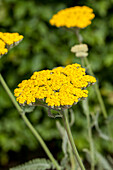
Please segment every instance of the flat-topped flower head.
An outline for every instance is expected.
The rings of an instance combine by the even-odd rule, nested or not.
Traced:
[[[19,42],[22,41],[23,37],[23,35],[19,35],[18,33],[6,33],[0,32],[0,56],[1,56],[7,53],[10,48],[15,46],[18,45]]]
[[[55,25],[57,27],[66,27],[70,28],[73,27],[84,28],[91,24],[91,21],[95,16],[93,12],[93,9],[90,8],[86,6],[74,6],[76,7],[72,7],[61,10],[57,13],[54,15],[53,16],[50,20],[50,24],[53,25]]]
[[[23,80],[14,91],[15,96],[17,97],[16,99],[20,104],[25,105],[37,105],[37,102],[40,101],[44,102],[46,105],[52,108],[71,107],[72,105],[77,103],[80,99],[85,98],[88,96],[88,92],[85,88],[90,85],[96,82],[96,80],[93,76],[87,75],[85,73],[85,69],[81,67],[82,66],[76,63],[77,64],[68,65],[65,67],[58,67],[52,70],[45,70],[37,72],[34,72],[30,79],[26,80]]]

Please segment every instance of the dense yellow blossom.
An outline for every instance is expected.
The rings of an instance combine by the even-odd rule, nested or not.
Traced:
[[[82,66],[76,63],[77,64],[68,65],[64,68],[62,67],[58,67],[52,70],[45,70],[37,72],[34,72],[30,79],[26,80],[23,80],[14,91],[16,98],[17,96],[17,101],[21,104],[36,104],[38,100],[42,100],[43,101],[49,106],[53,107],[70,106],[78,102],[81,98],[86,98],[88,95],[88,91],[84,89],[89,85],[96,82],[96,80],[94,77],[85,74],[85,69],[81,67]]]
[[[71,27],[75,27],[82,28],[86,27],[91,24],[91,21],[95,16],[93,12],[93,9],[90,8],[86,6],[74,6],[76,7],[72,7],[61,10],[50,19],[50,23],[51,25],[55,25],[57,27],[62,27],[64,26],[69,28]]]
[[[14,46],[18,44],[23,38],[23,36],[18,34],[19,33],[6,33],[0,32],[0,55],[3,55],[7,53],[9,48]]]
[[[15,43],[19,43],[23,38],[23,36],[18,34],[19,33],[4,33],[0,32],[0,39],[2,39],[7,45],[11,45]]]

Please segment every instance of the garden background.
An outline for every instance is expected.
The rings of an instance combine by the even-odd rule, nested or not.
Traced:
[[[52,27],[49,23],[49,19],[58,11],[64,8],[79,5],[85,5],[93,8],[95,15],[91,25],[81,31],[85,43],[87,43],[89,48],[89,55],[88,57],[98,82],[108,113],[108,117],[106,121],[101,112],[93,87],[89,87],[89,101],[91,114],[99,114],[98,123],[99,121],[99,132],[94,126],[93,131],[93,137],[96,149],[104,156],[113,156],[113,142],[107,139],[109,134],[113,140],[113,125],[112,121],[113,111],[113,30],[113,0],[75,0],[58,0],[44,0],[40,1],[36,0],[0,0],[0,32],[17,32],[20,34],[25,35],[23,41],[16,47],[8,52],[9,53],[1,58],[0,63],[0,70],[4,78],[7,82],[12,92],[23,79],[29,79],[33,72],[44,69],[51,69],[57,66],[65,66],[72,63],[80,63],[80,59],[75,58],[74,54],[70,53],[70,49],[75,43],[78,44],[75,34],[69,30]],[[29,130],[26,126],[1,85],[0,86],[0,165],[1,163],[0,169],[5,169],[37,157],[46,157],[45,153]],[[45,109],[41,107],[36,107],[32,113],[28,113],[28,117],[39,132],[45,141],[55,157],[59,160],[62,158],[61,141],[59,133],[56,127],[55,120],[48,117]],[[85,157],[84,148],[88,148],[86,120],[82,107],[81,108],[81,102],[76,105],[73,108],[75,112],[75,123],[72,129],[73,135],[75,137],[76,145],[83,158]],[[109,124],[108,128],[105,127]]]

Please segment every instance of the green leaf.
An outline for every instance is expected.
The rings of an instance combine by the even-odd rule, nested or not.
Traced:
[[[50,161],[43,158],[44,159],[34,159],[28,162],[26,162],[26,163],[13,168],[10,168],[10,170],[42,170],[51,169],[49,168],[54,169],[53,165]]]
[[[22,108],[25,113],[33,112],[33,111],[35,107],[36,106],[23,106]]]
[[[62,126],[59,121],[56,121],[56,124],[59,131],[61,135],[62,141],[62,150],[66,158],[67,154],[67,149],[68,141],[67,134],[65,130]]]
[[[66,156],[62,159],[61,164],[61,165],[64,169],[65,170],[65,169],[70,170],[71,170],[71,167],[69,163],[69,158],[70,157]]]

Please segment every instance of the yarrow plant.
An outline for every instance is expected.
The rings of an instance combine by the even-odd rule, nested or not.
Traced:
[[[93,76],[87,75],[86,75],[84,67],[83,69],[80,64],[74,63],[76,64],[68,65],[65,67],[59,67],[55,68],[52,70],[45,70],[37,72],[34,72],[30,79],[22,81],[14,91],[15,96],[17,97],[16,99],[19,103],[19,104],[24,106],[28,105],[33,106],[40,105],[40,101],[42,106],[48,107],[48,115],[52,117],[55,117],[50,113],[51,109],[57,110],[60,114],[63,119],[65,128],[67,132],[75,157],[78,162],[78,163],[82,170],[85,170],[84,166],[81,160],[77,150],[74,142],[73,139],[69,125],[68,118],[67,120],[67,115],[64,110],[69,108],[73,106],[71,105],[77,104],[77,102],[81,99],[88,97],[88,92],[86,89],[86,87],[96,82],[96,80]],[[85,47],[85,51],[87,51],[86,46]]]
[[[41,100],[42,106],[43,106],[49,107],[47,108],[52,109],[59,111],[64,121],[65,128],[66,128],[73,151],[81,169],[83,170],[85,169],[80,158],[75,145],[73,139],[70,129],[67,117],[64,111],[64,110],[69,108],[73,105],[77,103],[80,99],[84,99],[88,96],[88,92],[86,89],[86,87],[96,82],[96,80],[93,76],[87,75],[86,75],[84,67],[83,69],[80,64],[74,63],[76,64],[72,64],[65,67],[58,67],[51,70],[45,70],[37,72],[34,72],[34,73],[29,80],[25,80],[20,83],[14,92],[18,102],[23,106],[27,105],[31,106],[33,105],[37,105]],[[22,117],[26,124],[38,140],[42,146],[55,167],[59,170],[62,169],[54,158],[44,142],[38,133],[33,127],[25,115],[25,113],[15,100],[14,97],[10,91],[1,74],[0,75],[0,81],[11,99],[13,103]],[[18,34],[19,33],[0,33],[1,39],[1,49],[5,48],[5,50],[4,54],[2,51],[1,55],[6,54],[10,48],[18,44],[23,38],[23,36]]]
[[[34,72],[30,79],[22,81],[15,90],[14,92],[18,102],[23,106],[28,105],[33,106],[40,105],[40,101],[42,102],[42,106],[46,105],[49,109],[53,109],[59,111],[64,121],[65,127],[69,136],[69,139],[71,144],[74,151],[75,156],[82,170],[84,170],[84,167],[81,161],[77,151],[74,143],[72,137],[67,118],[65,114],[64,110],[70,108],[73,104],[77,104],[78,101],[87,97],[88,96],[88,92],[86,89],[86,87],[96,82],[96,80],[93,76],[87,75],[86,76],[85,69],[80,66],[82,65],[75,63],[77,64],[68,65],[64,68],[62,67],[58,67],[52,70],[45,70],[37,72]],[[51,116],[51,114],[48,115]]]

